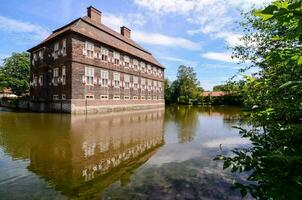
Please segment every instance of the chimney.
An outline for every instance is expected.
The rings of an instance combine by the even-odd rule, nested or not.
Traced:
[[[121,28],[121,35],[122,35],[130,39],[131,35],[131,30],[128,28],[124,26],[122,27]]]
[[[91,19],[98,23],[101,23],[101,18],[102,12],[95,8],[91,6],[87,8],[87,16]]]

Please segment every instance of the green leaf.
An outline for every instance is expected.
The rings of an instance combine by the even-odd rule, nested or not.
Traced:
[[[252,14],[254,14],[254,16],[262,18],[263,21],[264,19],[264,21],[269,19],[273,17],[273,14],[265,14],[260,11],[256,11]]]
[[[300,56],[297,62],[298,65],[301,65],[302,63],[302,56]]]

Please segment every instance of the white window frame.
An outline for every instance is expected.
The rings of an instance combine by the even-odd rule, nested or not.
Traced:
[[[143,62],[140,63],[141,72],[144,73],[145,73],[146,68],[146,64]]]
[[[108,94],[106,95],[100,95],[100,99],[103,100],[108,100],[109,99],[109,95]]]
[[[133,86],[134,90],[137,90],[139,87],[138,81],[138,77],[137,76],[133,76]]]
[[[107,62],[108,62],[109,52],[108,48],[102,47],[101,48],[101,60]]]
[[[94,68],[90,67],[85,67],[85,73],[86,81],[86,85],[94,85]]]
[[[42,60],[43,60],[43,50],[40,50],[38,53],[39,59]]]
[[[101,83],[102,87],[108,87],[109,75],[109,71],[107,70],[101,70]]]
[[[113,98],[113,100],[120,100],[120,95],[114,95]]]
[[[141,89],[144,90],[146,89],[146,79],[145,78],[141,78]]]
[[[138,96],[133,96],[132,99],[134,100],[138,100]]]
[[[152,66],[149,64],[147,64],[147,73],[150,74],[152,73]]]
[[[153,90],[152,89],[152,81],[153,80],[149,79],[147,80],[148,90],[149,91]]]
[[[66,85],[66,67],[64,66],[62,66],[62,85]]]
[[[114,86],[115,88],[119,88],[120,86],[120,73],[114,72],[113,74]]]
[[[52,97],[53,100],[59,100],[59,95],[58,94],[54,94]]]
[[[43,77],[44,79],[43,75],[39,75],[39,81],[38,81],[40,86],[43,86]]]
[[[59,73],[59,68],[54,68],[53,71],[53,83],[55,86],[58,85]]]
[[[134,71],[138,71],[139,69],[138,63],[139,63],[137,59],[133,59],[133,67]]]
[[[59,42],[56,42],[54,45],[54,59],[58,58],[59,46]]]
[[[120,63],[120,53],[116,51],[113,51],[113,55],[114,63],[115,65],[119,65]]]
[[[94,44],[91,42],[86,41],[85,44],[85,48],[86,54],[88,58],[94,58]]]
[[[130,75],[126,74],[124,74],[124,87],[125,89],[129,89],[130,87]]]
[[[86,94],[85,97],[86,100],[94,100],[94,94]]]
[[[62,48],[63,56],[66,56],[66,38],[62,40]]]
[[[130,66],[130,60],[129,56],[124,56],[124,64],[125,68],[129,68]]]

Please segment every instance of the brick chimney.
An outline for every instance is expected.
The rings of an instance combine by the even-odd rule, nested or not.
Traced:
[[[98,23],[101,23],[101,18],[102,12],[95,8],[91,6],[87,8],[87,16],[93,20]]]
[[[130,38],[131,36],[131,30],[128,28],[124,26],[122,27],[121,28],[121,35],[126,36],[124,37]]]

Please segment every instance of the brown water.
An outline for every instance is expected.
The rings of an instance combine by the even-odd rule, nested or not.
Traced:
[[[222,170],[222,164],[211,159],[220,152],[218,145],[222,144],[223,150],[227,152],[234,147],[248,144],[238,136],[238,131],[231,127],[237,124],[241,113],[240,109],[236,107],[195,107],[175,106],[164,109],[97,115],[78,115],[52,114],[20,113],[0,110],[0,199],[162,199],[241,199],[240,193],[229,189],[230,185],[234,179],[241,178]]]

